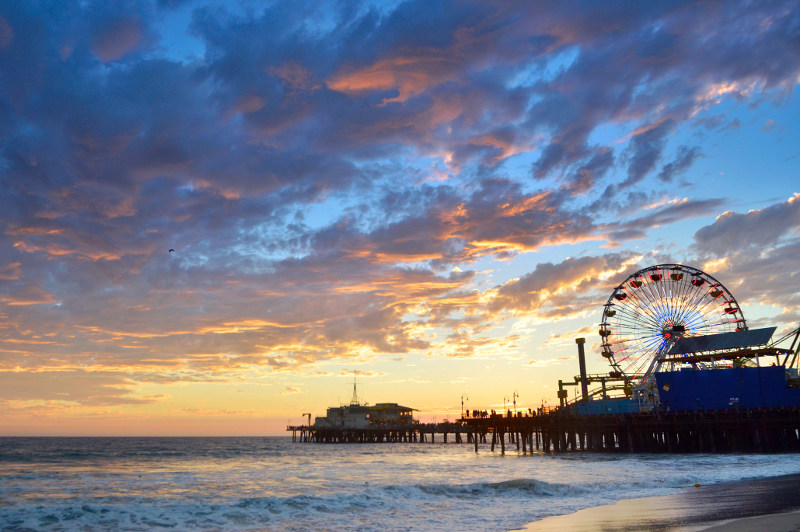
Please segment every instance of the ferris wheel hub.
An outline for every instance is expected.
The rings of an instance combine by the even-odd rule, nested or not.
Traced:
[[[686,329],[684,325],[678,324],[673,325],[668,325],[662,329],[662,336],[663,338],[672,342],[676,341],[685,335]]]

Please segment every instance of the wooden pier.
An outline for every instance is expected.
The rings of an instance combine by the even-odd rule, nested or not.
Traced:
[[[653,412],[629,414],[577,415],[561,410],[537,416],[494,416],[462,420],[472,433],[476,452],[478,448],[477,441],[484,441],[490,433],[492,451],[498,445],[503,453],[507,441],[523,452],[567,452],[571,451],[653,453],[800,452],[800,407],[685,412]]]
[[[416,423],[404,425],[378,426],[372,428],[356,429],[332,428],[318,428],[306,425],[288,426],[286,430],[292,432],[292,442],[341,443],[409,443],[413,442],[426,443],[436,443],[438,434],[442,443],[447,443],[451,435],[453,443],[472,443],[472,433],[468,425],[458,422],[427,423]]]
[[[464,418],[452,423],[425,424],[352,430],[338,429],[316,429],[312,426],[288,426],[293,442],[342,443],[435,443],[440,435],[439,443],[472,443],[477,453],[481,445],[504,453],[508,447],[524,453],[544,452],[549,453],[584,451],[589,452],[655,453],[745,453],[800,452],[800,407],[774,408],[685,412],[653,412],[629,414],[576,415],[567,409],[536,415],[492,415],[484,417]]]

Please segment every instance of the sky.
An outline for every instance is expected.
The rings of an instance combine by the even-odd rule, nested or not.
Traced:
[[[585,337],[589,372],[608,372],[598,333],[603,307],[616,286],[639,269],[669,262],[698,268],[722,282],[738,300],[749,326],[776,326],[781,334],[800,326],[800,73],[800,6],[799,2],[375,1],[0,1],[0,435],[284,435],[287,427],[351,399],[356,378],[359,400],[410,405],[423,422],[458,418],[462,408],[529,408],[556,403],[557,379],[571,380],[578,372],[576,338]]]

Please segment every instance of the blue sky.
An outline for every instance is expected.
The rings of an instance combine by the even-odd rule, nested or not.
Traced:
[[[596,335],[603,305],[617,284],[642,267],[677,262],[704,270],[731,289],[749,322],[789,331],[800,323],[800,103],[795,92],[800,78],[800,11],[796,3],[464,2],[288,2],[164,1],[115,2],[0,2],[0,376],[0,433],[15,434],[279,434],[287,421],[349,399],[353,374],[369,402],[396,401],[419,409],[423,418],[456,416],[464,394],[475,408],[495,408],[516,390],[525,408],[555,401],[555,382],[577,372],[574,337],[586,336],[590,372],[609,371]]]

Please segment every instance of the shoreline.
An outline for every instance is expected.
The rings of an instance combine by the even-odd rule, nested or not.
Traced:
[[[602,530],[606,532],[632,532],[644,530],[691,532],[707,531],[720,532],[768,530],[778,532],[800,530],[800,475],[794,474],[784,476],[749,479],[696,487],[689,487],[678,493],[669,495],[621,500],[613,504],[591,507],[569,514],[548,517],[531,523],[518,530],[534,532],[580,532],[592,530]]]

